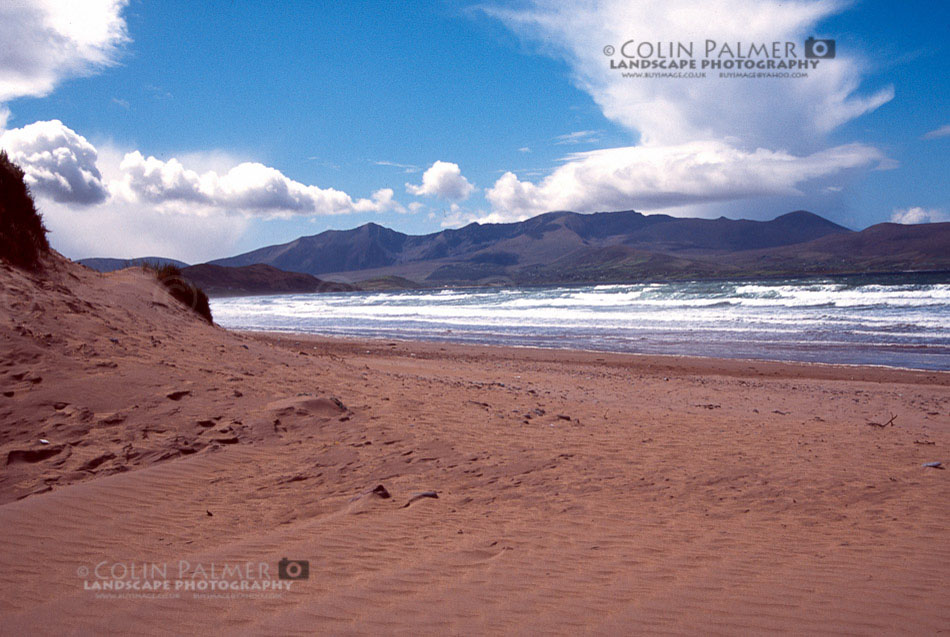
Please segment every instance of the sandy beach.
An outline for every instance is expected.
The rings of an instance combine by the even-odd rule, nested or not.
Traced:
[[[139,269],[101,275],[57,258],[43,278],[4,266],[0,276],[0,452],[5,463],[0,488],[0,634],[99,634],[224,632],[238,634],[717,634],[762,633],[934,634],[950,629],[946,576],[950,568],[950,530],[946,523],[950,472],[921,465],[950,459],[950,373],[852,367],[235,333],[204,324]],[[175,589],[175,582],[219,580],[223,565],[231,569],[223,580],[285,582],[277,591]],[[133,589],[103,591],[104,582],[171,582],[168,595]],[[279,579],[279,561],[308,562],[308,578]]]

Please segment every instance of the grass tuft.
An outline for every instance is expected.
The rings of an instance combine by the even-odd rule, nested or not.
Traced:
[[[162,283],[174,298],[206,320],[210,324],[214,324],[209,304],[209,299],[206,293],[186,279],[178,267],[170,264],[143,263],[143,270],[152,272],[158,281]]]

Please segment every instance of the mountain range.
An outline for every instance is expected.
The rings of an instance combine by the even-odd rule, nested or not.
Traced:
[[[856,232],[808,211],[789,212],[769,221],[683,218],[626,211],[583,214],[560,210],[519,222],[500,224],[474,224],[424,235],[408,235],[371,222],[350,230],[332,230],[195,266],[157,257],[134,259],[84,259],[79,262],[104,272],[142,263],[172,263],[183,268],[184,274],[213,295],[254,294],[352,290],[331,283],[352,284],[364,289],[431,287],[451,285],[518,285],[760,277],[950,270],[950,223],[907,225],[883,223]]]
[[[425,235],[408,235],[371,223],[346,231],[333,230],[211,262],[216,265],[233,267],[262,263],[287,271],[319,275],[323,278],[359,284],[401,280],[421,285],[482,284],[540,284],[631,281],[647,278],[670,279],[773,276],[873,272],[950,270],[950,223],[910,226],[887,223],[856,232],[807,211],[794,211],[769,221],[681,218],[628,211],[585,214],[563,211],[547,213],[521,222],[502,224],[474,224]]]

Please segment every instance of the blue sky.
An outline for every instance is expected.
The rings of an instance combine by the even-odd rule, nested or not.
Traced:
[[[27,170],[58,249],[69,257],[161,255],[194,262],[224,256],[332,228],[350,228],[371,220],[413,234],[474,221],[509,221],[553,209],[596,210],[629,209],[689,216],[768,218],[803,207],[856,229],[891,219],[910,222],[950,220],[946,167],[950,154],[947,63],[947,5],[929,2],[780,2],[776,0],[686,0],[560,3],[375,2],[122,2],[90,0],[80,15],[61,15],[61,3],[12,4],[1,10],[0,46],[25,52],[0,58],[0,144]],[[608,71],[604,46],[651,40],[802,40],[808,35],[837,40],[837,58],[821,62],[805,79],[624,78]]]

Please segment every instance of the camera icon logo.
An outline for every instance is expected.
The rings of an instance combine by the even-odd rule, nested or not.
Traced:
[[[805,57],[812,59],[830,59],[835,58],[836,52],[836,44],[834,39],[816,39],[810,36],[805,42]]]
[[[305,580],[309,579],[309,561],[303,560],[289,560],[285,557],[278,562],[278,578],[282,580]]]

